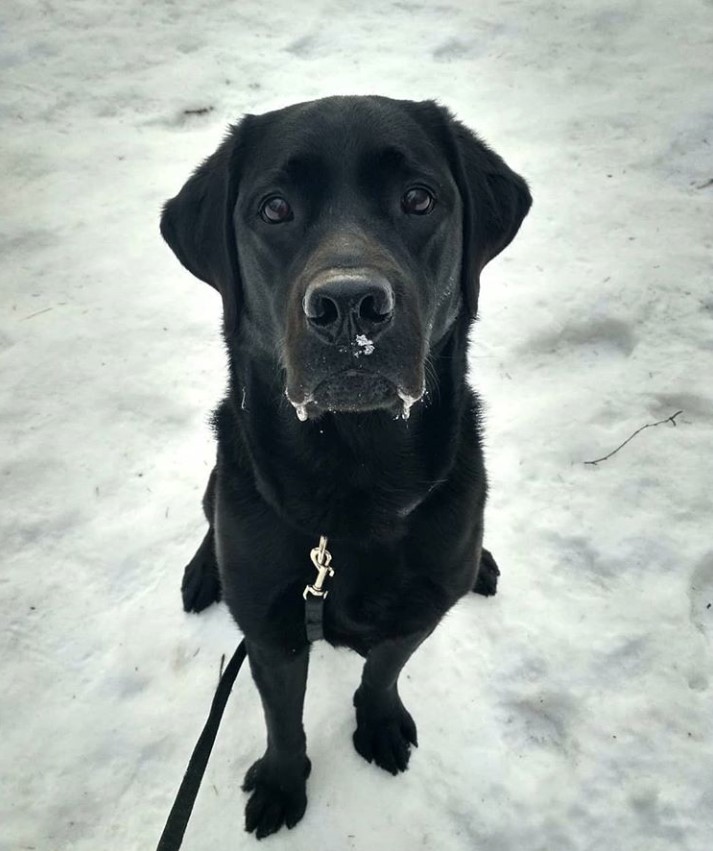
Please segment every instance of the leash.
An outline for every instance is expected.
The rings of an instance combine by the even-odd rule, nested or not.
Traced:
[[[242,640],[222,675],[215,693],[207,720],[195,746],[157,847],[157,851],[177,851],[181,846],[185,832],[205,771],[227,701],[238,673],[246,656],[245,640]]]
[[[184,836],[216,737],[226,704],[238,673],[246,657],[245,639],[242,639],[221,677],[212,702],[208,717],[191,756],[186,770],[157,847],[157,851],[177,851],[181,847]],[[323,637],[323,616],[324,602],[328,593],[323,587],[326,579],[334,575],[334,570],[330,565],[332,556],[327,549],[327,538],[321,535],[318,547],[311,550],[310,556],[317,571],[317,577],[313,585],[306,585],[303,594],[305,601],[305,623],[307,638],[310,643]]]

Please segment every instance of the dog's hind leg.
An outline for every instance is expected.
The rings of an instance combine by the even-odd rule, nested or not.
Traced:
[[[216,473],[215,468],[211,472],[203,501],[203,509],[210,526],[196,553],[185,568],[181,588],[184,611],[189,612],[199,612],[221,599],[222,593],[214,544],[213,515],[215,492],[215,479]]]
[[[485,596],[492,596],[496,594],[497,590],[498,578],[500,575],[500,571],[494,558],[489,550],[482,548],[479,570],[472,590],[476,593]]]

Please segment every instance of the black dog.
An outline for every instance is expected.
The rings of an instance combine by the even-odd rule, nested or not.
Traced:
[[[477,398],[465,383],[467,334],[477,310],[480,271],[513,239],[532,202],[525,181],[438,104],[373,97],[333,97],[243,119],[164,208],[161,233],[186,269],[221,292],[230,369],[230,390],[214,416],[219,451],[203,503],[210,528],[185,573],[182,590],[185,610],[199,611],[223,596],[246,638],[251,669],[263,703],[268,733],[266,754],[247,771],[246,829],[262,837],[299,821],[306,808],[306,782],[310,769],[302,722],[310,639],[321,632],[332,645],[346,645],[367,658],[356,695],[355,750],[394,775],[407,767],[417,727],[398,696],[397,680],[404,663],[465,592],[495,593],[498,569],[482,542],[486,482],[479,434]],[[303,592],[317,577],[310,553],[325,535],[334,570],[326,603],[316,590]]]

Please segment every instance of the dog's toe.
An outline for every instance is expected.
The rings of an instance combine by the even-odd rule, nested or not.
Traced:
[[[473,587],[473,592],[484,596],[494,596],[497,592],[498,578],[500,575],[500,570],[491,552],[483,547],[481,557],[479,569],[477,577]]]

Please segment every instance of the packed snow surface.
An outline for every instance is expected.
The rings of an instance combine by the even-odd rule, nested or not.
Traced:
[[[394,778],[359,759],[350,742],[359,658],[318,645],[312,655],[305,719],[313,767],[304,822],[265,841],[270,848],[382,851],[709,851],[713,845],[713,256],[713,6],[709,0],[405,2],[120,2],[29,2],[6,5],[0,50],[2,221],[0,228],[0,479],[2,484],[0,848],[4,851],[146,851],[155,845],[216,685],[222,655],[231,654],[240,635],[223,605],[193,617],[180,610],[180,574],[205,530],[199,502],[215,453],[207,416],[226,385],[218,295],[183,270],[157,234],[160,208],[239,116],[333,93],[374,93],[444,102],[529,179],[536,204],[514,244],[484,271],[470,374],[484,401],[490,493],[486,540],[503,570],[499,596],[465,598],[406,667],[400,691],[419,726],[420,744],[405,775]],[[187,851],[256,847],[243,828],[242,775],[264,747],[264,724],[256,691],[245,670],[234,689],[186,838]],[[643,425],[658,421],[605,461],[592,465]]]

